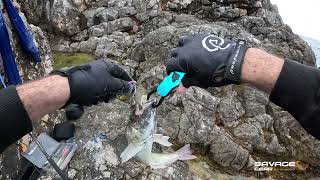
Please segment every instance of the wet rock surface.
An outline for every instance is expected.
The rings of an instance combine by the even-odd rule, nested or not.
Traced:
[[[73,179],[242,179],[258,177],[272,177],[276,179],[300,179],[319,176],[318,165],[320,161],[320,143],[304,131],[294,118],[280,108],[269,102],[267,95],[251,87],[242,85],[217,88],[203,89],[192,87],[183,95],[176,94],[170,97],[157,109],[158,131],[171,137],[173,148],[155,147],[158,151],[171,152],[189,142],[199,159],[188,162],[177,162],[166,169],[152,170],[134,159],[123,164],[119,164],[119,156],[126,146],[125,129],[129,125],[130,104],[117,100],[111,103],[87,108],[82,118],[76,122],[76,136],[79,148],[68,169],[68,175]],[[47,1],[17,0],[26,16],[31,30],[41,50],[44,63],[35,68],[21,53],[14,32],[13,39],[15,52],[24,80],[34,79],[47,73],[52,69],[50,47],[55,51],[70,53],[80,52],[93,54],[98,58],[108,58],[121,65],[147,90],[151,90],[165,75],[164,63],[171,48],[176,47],[179,37],[197,33],[209,33],[233,40],[246,39],[251,47],[257,47],[279,56],[293,59],[308,65],[315,65],[315,60],[313,52],[300,37],[292,33],[291,29],[283,23],[276,7],[267,0],[238,0],[232,1],[186,0],[82,0],[57,0]],[[300,161],[311,167],[306,171],[292,171],[256,174],[253,169],[254,161]],[[19,167],[19,157],[16,145],[12,145],[1,157],[1,179],[16,179]],[[53,123],[64,121],[64,116],[60,114],[47,116],[47,124],[36,125],[37,131],[50,130]],[[102,142],[102,146],[87,149],[85,144],[100,133],[106,133],[108,138]],[[42,176],[42,179],[55,179],[53,175]]]

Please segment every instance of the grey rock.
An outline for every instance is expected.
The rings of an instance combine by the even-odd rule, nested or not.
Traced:
[[[227,135],[224,131],[217,127],[215,127],[213,131],[212,130],[214,139],[210,147],[210,154],[209,158],[213,160],[223,167],[227,167],[232,168],[238,170],[242,170],[240,169],[244,168],[248,161],[250,156],[249,151],[245,149],[233,141],[230,136]]]
[[[90,28],[91,27],[95,25],[96,25],[94,20],[96,19],[94,18],[98,18],[99,21],[99,17],[100,19],[102,15],[99,15],[99,11],[100,12],[106,9],[107,8],[101,7],[97,7],[99,8],[90,9],[84,12],[83,13],[83,14],[85,18],[86,23],[86,27]]]
[[[99,39],[95,37],[92,37],[90,38],[86,41],[84,41],[80,42],[78,47],[81,52],[91,53],[94,52],[97,46]]]
[[[222,97],[222,98],[218,106],[221,117],[222,120],[224,125],[229,126],[229,127],[234,125],[237,124],[238,120],[245,112],[240,101],[239,101],[237,93],[234,91],[229,91],[226,96]]]
[[[138,68],[139,64],[135,61],[128,59],[124,60],[123,59],[122,63],[124,67],[124,68],[128,74],[132,77],[136,76],[136,69]]]
[[[176,7],[185,8],[193,2],[193,0],[174,0],[173,2],[169,2],[167,3],[171,4],[172,7],[174,3],[174,7],[178,8]]]
[[[88,33],[89,37],[100,37],[104,35],[107,35],[108,33],[108,22],[103,22],[105,23],[102,23],[98,25],[93,26],[88,29]]]
[[[252,118],[247,119],[243,124],[241,124],[235,128],[233,132],[236,137],[242,140],[244,140],[254,149],[250,149],[253,150],[255,149],[264,152],[268,154],[276,155],[280,156],[281,155],[286,151],[285,147],[282,146],[284,145],[280,145],[277,137],[274,133],[273,124],[273,119],[270,115],[262,114],[264,115],[259,115]]]
[[[135,8],[133,7],[122,7],[124,8],[120,8],[119,11],[119,16],[120,18],[132,16],[136,14],[137,12]]]
[[[101,38],[99,38],[95,52],[96,57],[100,58],[115,57],[125,57],[124,53],[127,47],[131,46],[132,40],[131,38],[127,33],[115,32],[114,33],[108,36],[104,36]]]
[[[176,95],[174,96],[173,96],[165,102],[168,105],[164,106],[160,106],[157,112],[157,118],[159,126],[159,132],[168,136],[172,139],[176,139],[180,133],[179,128],[180,130],[180,123],[179,123],[182,117],[182,113],[183,111],[181,108],[177,107],[178,102],[182,99]]]
[[[88,35],[88,30],[84,30],[78,33],[74,36],[73,35],[72,40],[77,41],[83,41],[87,40],[89,36]]]
[[[80,13],[79,9],[74,6],[68,1],[56,1],[58,0],[54,1],[53,2],[50,14],[50,20],[52,23],[51,25],[59,31],[66,33],[68,35],[74,35],[74,34],[79,32],[80,30],[79,21],[80,23],[80,16],[79,18]]]
[[[166,169],[162,169],[144,172],[139,178],[145,180],[150,180],[169,179],[185,180],[189,180],[193,179],[193,174],[189,171],[188,166],[187,164],[180,162],[176,162],[171,166]]]
[[[109,33],[116,31],[128,31],[132,30],[134,23],[132,19],[128,17],[124,18],[120,18],[114,21],[111,21],[109,25],[109,30],[108,28]]]
[[[113,32],[118,31],[123,31],[123,32],[132,30],[134,24],[131,18],[120,18],[113,21],[101,23],[101,24],[90,27],[88,30],[89,37],[99,37],[110,34]]]
[[[253,172],[253,162],[262,160],[271,161],[280,160],[284,157],[291,161],[302,160],[309,165],[319,165],[320,143],[305,132],[297,121],[280,108],[269,102],[267,95],[256,89],[243,85],[237,86],[231,85],[223,88],[212,88],[205,90],[193,87],[188,90],[186,94],[175,94],[168,97],[157,110],[158,132],[169,136],[175,148],[154,147],[155,151],[171,152],[186,143],[191,143],[192,148],[199,157],[196,161],[178,162],[163,170],[153,170],[134,159],[124,164],[118,164],[118,157],[127,145],[124,132],[130,120],[130,105],[119,101],[88,108],[82,119],[76,122],[79,149],[71,163],[69,174],[75,179],[247,179]],[[206,0],[177,0],[171,1],[149,0],[100,0],[36,1],[18,0],[29,22],[38,25],[48,32],[42,33],[38,27],[29,26],[32,30],[44,58],[51,60],[50,48],[45,36],[49,36],[52,50],[72,53],[81,52],[94,54],[98,58],[109,58],[112,62],[123,66],[145,91],[138,93],[146,93],[155,87],[165,76],[165,63],[170,50],[177,46],[178,37],[200,33],[209,33],[232,40],[245,39],[251,47],[260,48],[278,56],[294,59],[308,65],[314,65],[315,59],[312,51],[299,36],[293,34],[292,29],[283,23],[276,7],[267,0],[250,1],[246,0],[226,1],[232,4],[228,5]],[[50,71],[49,60],[35,71],[20,52],[15,35],[11,33],[18,64],[24,80],[36,78]],[[16,147],[11,147],[0,160],[1,176],[14,179],[18,165]],[[82,147],[98,132],[106,132],[109,138],[102,143],[101,149],[88,150]],[[42,127],[48,131],[54,124],[63,120],[63,116],[59,114],[46,117],[47,125]],[[306,174],[295,174],[287,171],[289,177],[296,177],[301,180],[317,175],[316,170],[312,169]],[[51,179],[56,177],[49,175],[41,179]],[[35,128],[39,131],[44,129]]]
[[[303,130],[301,126],[291,115],[286,112],[284,112],[281,118],[275,119],[274,127],[276,132],[280,134],[279,135],[278,137],[280,142],[286,144],[287,153],[291,154],[295,159],[306,159],[307,162],[311,164],[316,164],[319,160],[320,142],[313,137],[307,134],[305,130]],[[312,149],[311,151],[309,150]]]
[[[108,6],[111,7],[124,7],[131,4],[131,0],[111,0],[108,2]]]
[[[245,88],[243,92],[244,106],[244,108],[246,112],[246,116],[252,117],[260,114],[264,114],[266,113],[266,109],[265,108],[268,103],[268,97],[262,92],[257,90],[257,89],[250,87],[243,87]]]
[[[131,59],[138,61],[136,62],[146,61],[143,65],[143,69],[150,69],[150,67],[152,67],[156,65],[160,62],[164,62],[167,57],[167,55],[169,51],[169,47],[163,46],[164,45],[168,45],[171,43],[170,41],[173,37],[176,30],[174,27],[168,26],[170,27],[164,27],[157,30],[148,34],[141,43],[137,44],[132,50],[131,57]]]
[[[92,8],[96,9],[100,7],[108,7],[109,0],[97,0],[92,2],[90,3],[92,4],[90,4]]]
[[[160,2],[159,0],[132,0],[132,5],[137,11],[137,13],[135,17],[141,22],[143,22],[149,19],[154,17],[159,14]]]
[[[215,124],[216,119],[215,118],[214,113],[216,110],[218,102],[219,104],[220,99],[213,96],[204,90],[194,87],[192,87],[187,90],[186,94],[182,100],[183,109],[184,113],[180,116],[180,126],[178,138],[180,142],[187,143],[198,143],[209,144],[213,141],[214,137],[213,135],[214,131],[213,129]]]
[[[68,172],[68,176],[69,178],[74,179],[74,178],[76,175],[77,171],[74,169],[70,169]]]
[[[231,19],[238,17],[240,17],[240,10],[238,8],[230,9],[229,8],[227,9],[222,13],[221,13],[220,17],[222,18]]]
[[[110,21],[117,19],[119,16],[119,9],[111,7],[112,8],[106,8],[98,12],[95,16],[97,19],[99,23]]]
[[[245,123],[241,124],[235,128],[233,132],[236,137],[240,139],[245,140],[255,148],[258,149],[264,149],[265,147],[265,141],[263,135],[263,131],[261,126],[256,124],[254,124],[250,123],[255,121],[250,119],[248,123]]]

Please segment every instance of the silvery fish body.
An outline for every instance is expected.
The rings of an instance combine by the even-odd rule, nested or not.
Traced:
[[[155,116],[156,114],[156,109],[151,106],[154,101],[147,101],[147,96],[142,96],[140,103],[136,103],[136,104],[133,116],[134,120],[131,125],[127,130],[128,147],[124,150],[120,156],[122,164],[123,163],[134,157],[140,161],[148,165],[154,169],[160,168],[164,168],[168,166],[174,162],[178,160],[190,160],[196,158],[192,153],[189,144],[183,147],[177,151],[173,153],[151,153],[153,143],[155,142],[165,146],[171,146],[172,144],[168,141],[169,137],[160,134],[156,134],[156,129],[157,125]]]

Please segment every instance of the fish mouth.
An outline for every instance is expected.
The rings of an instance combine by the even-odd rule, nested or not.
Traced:
[[[153,108],[153,104],[157,102],[155,101],[157,100],[153,99],[148,100],[146,95],[144,95],[144,97],[143,95],[139,104],[138,102],[138,105],[136,107],[135,115],[139,115],[138,116],[143,114],[143,112],[151,108]]]

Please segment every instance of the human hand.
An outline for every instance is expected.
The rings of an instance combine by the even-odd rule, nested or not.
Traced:
[[[196,86],[204,88],[221,86],[231,84],[240,84],[240,79],[241,67],[247,47],[245,41],[240,41],[237,43],[217,37],[213,35],[201,34],[180,38],[177,48],[173,49],[171,53],[171,57],[166,64],[168,74],[174,71],[186,72],[186,74],[182,81],[183,87]]]
[[[58,74],[67,77],[69,81],[70,89],[70,97],[68,101],[65,106],[72,104],[77,104],[81,106],[89,106],[94,105],[101,101],[107,102],[110,100],[115,98],[117,94],[130,93],[134,92],[134,85],[129,81],[132,81],[131,77],[127,74],[123,68],[108,61],[100,59],[101,60],[96,60],[84,65],[64,68],[60,70],[54,72],[51,74]]]

